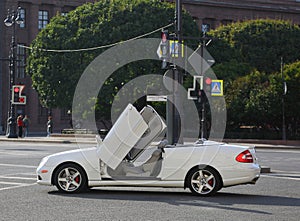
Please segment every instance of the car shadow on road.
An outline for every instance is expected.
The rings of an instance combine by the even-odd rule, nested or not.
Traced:
[[[234,193],[220,192],[213,196],[209,197],[194,196],[189,192],[172,192],[156,191],[134,190],[116,190],[100,189],[92,189],[86,193],[76,194],[66,194],[56,191],[49,192],[50,195],[58,195],[67,197],[100,200],[117,200],[130,201],[161,202],[177,206],[185,205],[188,206],[195,206],[230,210],[244,212],[263,214],[271,215],[271,213],[259,210],[251,209],[247,209],[242,205],[267,206],[300,206],[300,199],[296,198],[277,196],[242,194]],[[240,207],[239,209],[236,205]]]

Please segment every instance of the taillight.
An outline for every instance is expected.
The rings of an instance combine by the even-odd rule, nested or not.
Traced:
[[[243,163],[253,163],[254,160],[252,155],[249,150],[245,150],[236,157],[236,161]]]

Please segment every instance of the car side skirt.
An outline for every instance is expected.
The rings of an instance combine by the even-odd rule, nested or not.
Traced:
[[[125,186],[148,187],[166,187],[183,188],[184,186],[184,181],[168,181],[148,180],[121,180],[123,181],[115,180],[103,180],[97,181],[89,180],[88,185],[91,187],[110,186]]]

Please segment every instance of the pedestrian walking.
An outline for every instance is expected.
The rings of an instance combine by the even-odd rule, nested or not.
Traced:
[[[24,137],[27,137],[28,135],[29,130],[30,120],[28,116],[29,115],[25,115],[24,120],[23,118],[24,132]]]
[[[17,118],[18,133],[18,137],[22,138],[23,134],[23,125],[24,127],[23,122],[23,116],[21,115],[20,114]]]
[[[51,134],[53,130],[53,124],[52,117],[50,116],[48,117],[47,126],[47,136],[48,138]]]

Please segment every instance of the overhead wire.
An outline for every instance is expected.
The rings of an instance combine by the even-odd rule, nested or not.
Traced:
[[[138,39],[142,38],[157,32],[161,30],[169,27],[174,25],[174,23],[171,23],[167,25],[159,28],[147,33],[131,38],[124,41],[120,41],[118,42],[105,45],[87,48],[75,49],[55,49],[35,48],[23,45],[19,45],[18,43],[18,47],[27,49],[31,50],[35,49],[41,51],[48,52],[65,53],[76,52],[89,51],[106,48],[112,47],[117,45],[125,43]]]

